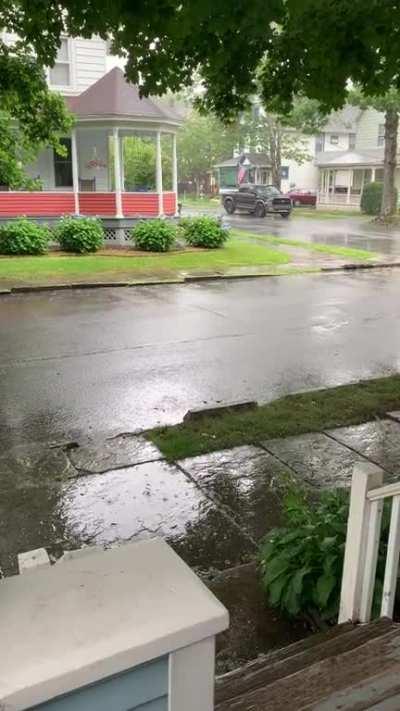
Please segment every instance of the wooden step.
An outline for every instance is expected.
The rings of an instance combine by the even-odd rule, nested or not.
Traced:
[[[277,711],[287,706],[292,710],[309,709],[314,708],[314,704],[352,685],[360,683],[379,673],[383,674],[394,671],[400,664],[400,627],[389,620],[379,620],[378,622],[354,628],[350,626],[330,634],[318,635],[318,639],[301,651],[299,642],[292,646],[279,659],[279,652],[268,655],[261,664],[260,660],[241,669],[221,677],[217,682],[216,699],[216,711]]]

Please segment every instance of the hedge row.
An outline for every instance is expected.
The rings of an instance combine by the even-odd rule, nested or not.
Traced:
[[[0,254],[15,255],[34,255],[47,253],[50,240],[58,242],[63,251],[78,253],[87,253],[96,252],[104,244],[104,231],[101,221],[96,218],[85,218],[63,217],[53,229],[26,218],[17,219],[0,226]],[[184,218],[177,224],[161,219],[142,220],[131,230],[130,237],[136,248],[147,251],[158,252],[166,252],[173,246],[177,239],[181,239],[191,246],[210,248],[221,247],[228,237],[228,231],[219,220],[211,217]]]

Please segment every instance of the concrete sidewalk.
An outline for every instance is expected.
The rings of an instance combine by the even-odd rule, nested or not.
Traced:
[[[318,433],[261,442],[256,446],[244,446],[169,463],[164,460],[160,451],[140,435],[125,433],[104,441],[64,442],[14,446],[0,456],[0,560],[4,575],[15,573],[16,553],[44,546],[55,558],[64,550],[89,545],[109,546],[156,535],[165,537],[188,564],[204,573],[214,570],[223,570],[248,561],[255,557],[259,540],[273,527],[280,524],[280,497],[288,478],[315,489],[349,485],[353,466],[356,462],[370,461],[383,468],[388,482],[396,478],[400,459],[400,413],[392,413],[384,420]]]

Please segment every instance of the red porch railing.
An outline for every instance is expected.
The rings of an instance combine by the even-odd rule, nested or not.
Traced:
[[[75,213],[75,201],[73,192],[6,192],[0,192],[0,217],[18,217],[23,215],[30,217],[55,217]],[[80,192],[78,196],[80,215],[98,215],[102,217],[116,217],[116,194],[108,192]],[[159,209],[158,193],[122,193],[122,212],[125,217],[154,217],[158,215]],[[176,212],[176,205],[177,201],[175,192],[163,192],[163,210],[166,215],[173,216]]]
[[[65,193],[57,192],[0,192],[0,216],[9,217],[29,216],[36,217],[53,217],[60,216],[64,214],[73,214],[75,210],[74,196],[72,192]]]

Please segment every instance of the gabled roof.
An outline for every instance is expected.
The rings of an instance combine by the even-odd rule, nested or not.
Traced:
[[[340,166],[346,167],[349,166],[383,165],[384,153],[384,148],[373,149],[360,151],[326,151],[317,154],[315,164],[321,167]]]
[[[126,80],[123,72],[119,67],[115,67],[81,94],[67,99],[70,110],[79,118],[88,118],[115,117],[139,120],[147,120],[172,123],[179,125],[182,121],[181,117],[171,108],[160,104],[156,99],[148,97],[141,98],[139,94],[139,88]]]
[[[244,152],[245,157],[249,160],[251,166],[262,167],[271,167],[271,163],[270,159],[266,153],[260,152]],[[217,164],[215,167],[237,167],[239,160],[239,155],[228,159]]]
[[[345,105],[342,109],[331,113],[326,124],[323,128],[323,132],[351,133],[355,133],[357,129],[357,125],[363,110],[358,107],[350,105]]]

